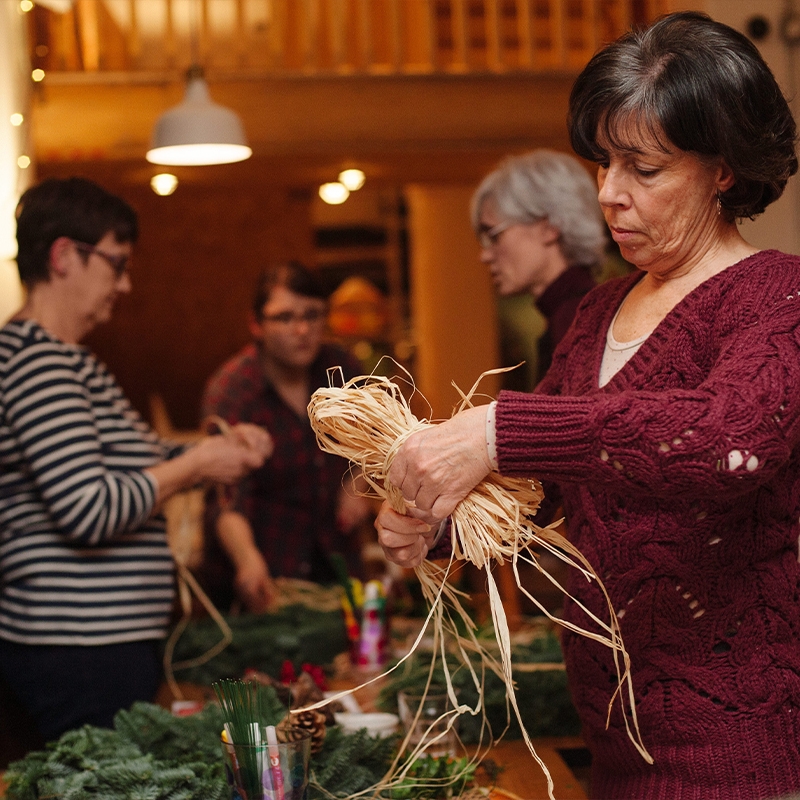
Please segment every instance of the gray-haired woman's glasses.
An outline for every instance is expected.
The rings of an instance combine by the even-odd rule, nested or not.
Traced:
[[[497,224],[489,228],[481,228],[478,232],[478,240],[481,247],[485,249],[489,249],[497,245],[500,235],[508,228],[516,223],[512,221],[506,221]]]

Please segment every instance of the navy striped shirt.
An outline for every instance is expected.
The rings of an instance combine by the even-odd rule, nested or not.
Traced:
[[[128,402],[114,378],[84,346],[63,344],[33,321],[8,322],[0,331],[0,637],[19,643],[41,645],[100,645],[163,637],[170,619],[174,595],[174,568],[166,537],[164,517],[153,514],[157,485],[143,470],[180,451],[158,439]]]

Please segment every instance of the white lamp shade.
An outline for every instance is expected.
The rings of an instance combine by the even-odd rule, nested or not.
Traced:
[[[202,165],[232,163],[244,160],[251,156],[252,150],[248,145],[242,124],[238,116],[229,109],[214,103],[210,97],[207,85],[202,75],[190,72],[184,100],[177,106],[164,112],[157,121],[153,133],[151,148],[146,154],[147,162],[163,165]]]

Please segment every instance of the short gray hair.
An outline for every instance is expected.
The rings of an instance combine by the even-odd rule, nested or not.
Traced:
[[[510,157],[502,162],[494,171],[485,177],[473,195],[471,203],[471,222],[477,234],[480,229],[480,217],[484,203],[491,201],[499,217],[504,221],[528,224],[545,219],[561,232],[560,244],[565,258],[570,265],[594,266],[602,261],[608,241],[606,227],[597,198],[597,188],[589,174],[577,159],[567,154],[545,149],[539,149],[526,154]]]

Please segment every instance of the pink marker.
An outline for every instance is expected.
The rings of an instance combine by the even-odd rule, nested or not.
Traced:
[[[266,726],[266,732],[270,765],[270,772],[275,793],[275,800],[284,800],[284,794],[283,777],[280,762],[279,750],[277,736],[275,726]]]

